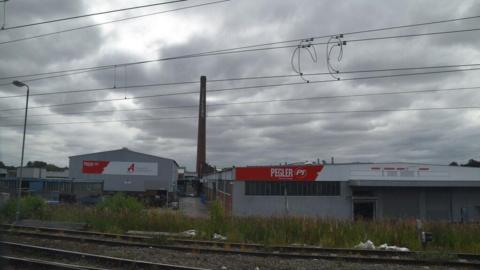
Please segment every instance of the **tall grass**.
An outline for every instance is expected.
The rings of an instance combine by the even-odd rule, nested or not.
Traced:
[[[169,232],[180,232],[191,229],[196,229],[199,233],[199,238],[211,239],[213,233],[219,233],[228,237],[228,241],[261,243],[267,246],[282,244],[304,244],[328,247],[343,247],[350,248],[362,241],[370,240],[379,245],[385,243],[391,245],[404,246],[414,250],[422,250],[421,245],[417,237],[415,220],[360,221],[356,222],[306,217],[272,217],[268,218],[254,217],[237,217],[225,216],[221,204],[215,203],[210,204],[210,213],[208,218],[192,218],[175,211],[159,209],[146,209],[137,200],[122,195],[103,202],[95,207],[88,207],[69,205],[42,206],[39,214],[34,213],[31,217],[49,220],[79,222],[85,222],[94,230],[117,233],[121,233],[131,230],[160,231]],[[426,249],[433,251],[452,252],[465,252],[480,253],[480,224],[456,224],[436,222],[424,222],[424,229],[433,233],[433,240]],[[11,217],[11,205],[5,208]]]
[[[46,202],[42,198],[34,196],[30,196],[26,197],[22,197],[19,202],[17,198],[10,199],[2,206],[0,210],[0,215],[3,220],[10,221],[14,220],[16,216],[17,208],[19,205],[20,215],[20,219],[26,219],[30,218],[43,219],[48,215],[47,206]]]

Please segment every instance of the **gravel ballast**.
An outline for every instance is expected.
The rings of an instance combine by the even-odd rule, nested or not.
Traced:
[[[346,269],[350,270],[357,269],[373,270],[388,269],[396,269],[400,270],[415,269],[458,269],[460,268],[442,267],[409,266],[395,265],[353,263],[312,259],[314,260],[296,259],[284,259],[277,257],[264,257],[237,255],[210,254],[185,252],[155,248],[143,248],[133,247],[111,246],[88,243],[59,240],[41,239],[28,237],[8,236],[4,236],[4,241],[9,241],[48,247],[116,257],[160,263],[206,268],[210,269],[233,270],[285,270],[289,269],[304,270],[317,269],[321,270],[326,269]]]

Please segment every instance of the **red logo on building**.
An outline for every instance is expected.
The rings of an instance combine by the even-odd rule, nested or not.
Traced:
[[[318,174],[322,171],[323,167],[322,165],[305,165],[303,166],[275,166],[243,167],[239,167],[235,168],[235,179],[239,181],[315,181],[318,176]]]
[[[110,162],[108,161],[100,161],[84,160],[83,163],[82,169],[82,173],[87,174],[102,174],[107,166],[108,166]]]
[[[295,176],[300,178],[308,176],[307,175],[307,171],[304,169],[297,169],[295,173]]]
[[[128,172],[131,173],[135,172],[135,165],[133,162],[128,168]]]

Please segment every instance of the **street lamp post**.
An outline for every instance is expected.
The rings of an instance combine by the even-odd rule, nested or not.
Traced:
[[[20,168],[20,172],[17,195],[16,218],[16,222],[18,222],[20,217],[20,204],[21,194],[23,175],[24,150],[25,146],[26,129],[27,123],[28,104],[29,98],[29,86],[26,84],[22,82],[16,80],[12,82],[12,84],[18,87],[27,87],[26,104],[25,115],[24,124],[23,137],[22,146],[21,161]]]

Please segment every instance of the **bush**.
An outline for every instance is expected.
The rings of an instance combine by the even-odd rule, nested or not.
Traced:
[[[222,205],[219,201],[213,201],[210,206],[209,209],[209,233],[225,233],[227,229],[227,222],[224,209]]]
[[[47,214],[47,205],[45,201],[41,198],[36,196],[28,196],[20,198],[20,219],[42,219],[46,218]],[[14,198],[15,199],[11,199],[2,207],[1,212],[2,217],[8,220],[14,220],[16,216],[17,207],[17,203],[18,199]]]
[[[91,226],[97,230],[103,231],[107,231],[115,233],[121,233],[125,231],[140,228],[145,218],[146,213],[142,210],[146,209],[143,204],[133,197],[127,196],[122,193],[117,193],[114,195],[106,198],[97,204],[95,208],[86,215],[86,222]]]
[[[110,211],[114,213],[129,212],[134,212],[132,213],[139,212],[144,210],[144,205],[135,198],[126,195],[122,193],[117,193],[114,195],[106,198],[102,201],[97,204],[97,208],[100,210]]]

